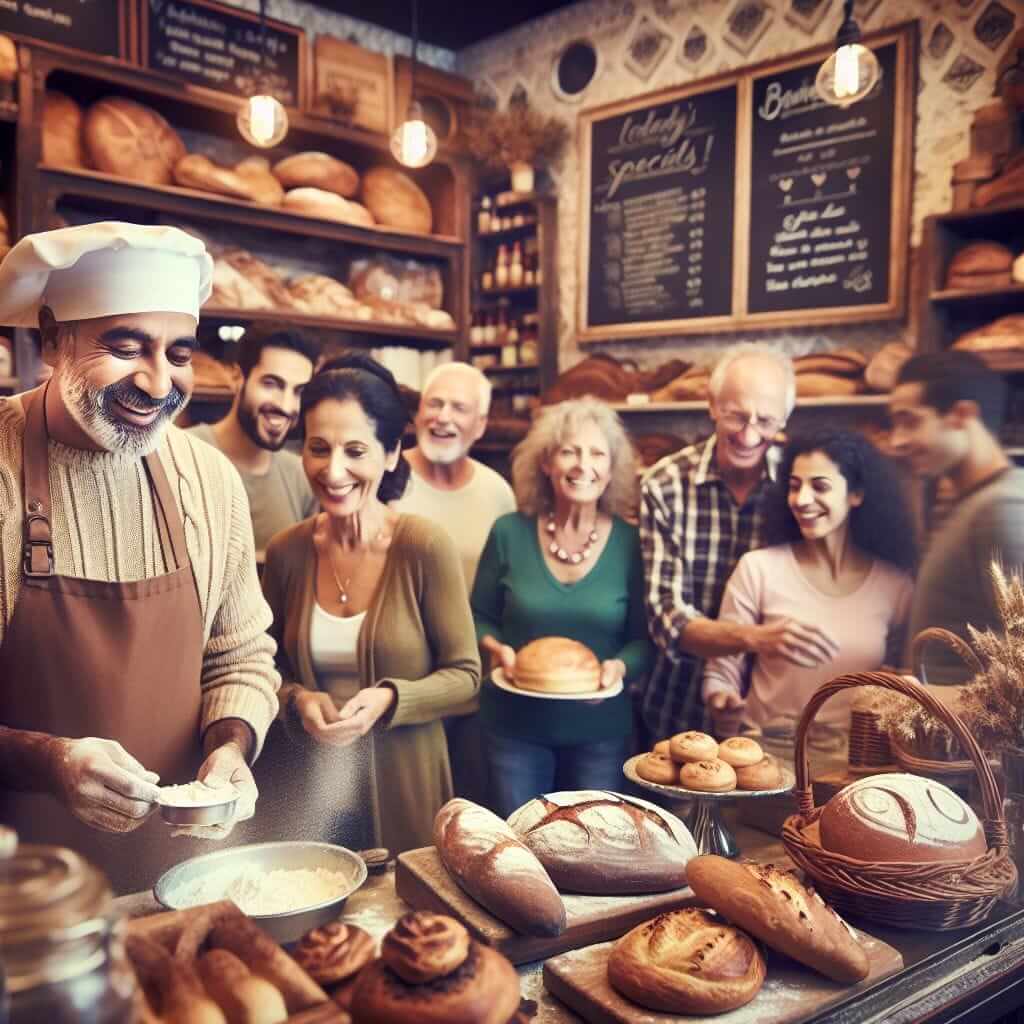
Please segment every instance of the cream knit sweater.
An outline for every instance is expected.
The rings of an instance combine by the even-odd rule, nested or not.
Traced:
[[[198,586],[204,631],[202,728],[224,717],[241,718],[253,727],[259,747],[276,711],[280,678],[274,666],[275,643],[266,632],[272,613],[263,598],[257,576],[252,531],[245,491],[235,469],[219,451],[171,426],[159,452],[183,519],[187,547]],[[49,442],[53,545],[56,571],[64,575],[103,581],[132,581],[166,573],[174,567],[164,560],[143,461],[112,453],[84,451]],[[19,397],[0,399],[0,644],[12,619],[21,582],[21,555],[23,540],[22,454],[25,417]]]

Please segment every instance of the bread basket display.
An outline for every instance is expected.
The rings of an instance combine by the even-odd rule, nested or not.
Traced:
[[[782,838],[791,859],[812,879],[822,894],[841,914],[853,914],[893,927],[941,931],[970,927],[985,921],[1000,898],[1014,889],[1018,874],[1008,851],[1006,823],[993,773],[978,744],[961,719],[922,686],[896,674],[872,672],[843,675],[822,686],[813,695],[798,722],[795,751],[797,813],[786,819]],[[832,696],[845,690],[865,686],[881,687],[917,701],[951,730],[977,770],[983,806],[982,826],[989,849],[972,859],[929,862],[862,860],[823,849],[818,825],[823,808],[814,805],[806,748],[807,732],[819,708]]]

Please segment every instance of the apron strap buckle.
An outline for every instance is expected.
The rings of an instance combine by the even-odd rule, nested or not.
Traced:
[[[26,576],[37,577],[53,575],[54,566],[53,549],[49,522],[46,516],[40,513],[28,515],[26,522],[26,533],[23,551],[23,570]]]

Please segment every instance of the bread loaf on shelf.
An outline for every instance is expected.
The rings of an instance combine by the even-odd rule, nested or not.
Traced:
[[[186,187],[241,199],[252,200],[252,193],[246,181],[233,170],[218,165],[202,154],[187,154],[176,163],[173,170],[174,179],[177,184]]]
[[[804,886],[793,874],[765,864],[738,863],[717,855],[704,855],[691,860],[687,878],[697,897],[733,923],[773,948],[839,982],[850,984],[863,980],[869,969],[868,956],[851,930],[816,892]]]
[[[374,227],[374,218],[365,207],[356,202],[345,199],[335,193],[312,187],[299,187],[286,192],[283,201],[283,209],[326,220],[331,220],[362,227]]]
[[[904,342],[888,342],[872,357],[864,374],[865,383],[871,390],[882,393],[888,393],[894,389],[901,368],[914,354],[912,349]]]
[[[212,292],[206,305],[211,308],[218,308],[252,310],[269,310],[274,308],[273,302],[262,290],[226,260],[217,257],[214,262],[214,268],[212,278]]]
[[[1009,285],[1014,252],[1005,246],[996,242],[980,241],[963,246],[954,254],[947,269],[945,284],[946,289],[978,289]]]
[[[70,168],[83,168],[87,163],[82,139],[83,113],[79,105],[65,94],[54,90],[47,90],[44,97],[42,122],[42,162],[50,166]]]
[[[1024,314],[1011,314],[962,335],[953,344],[954,349],[969,351],[985,351],[1024,348]]]
[[[146,106],[124,97],[109,97],[92,104],[85,117],[83,133],[91,164],[101,171],[146,184],[157,185],[172,184],[174,166],[187,152],[180,137],[161,114]]]
[[[508,823],[540,860],[558,889],[563,892],[614,895],[666,891],[686,886],[686,863],[697,854],[696,844],[685,825],[676,816],[644,800],[606,791],[572,791],[539,796],[512,813]]]
[[[430,234],[433,226],[433,213],[429,200],[424,192],[410,176],[393,168],[378,166],[367,171],[363,178],[361,192],[364,203],[379,224],[413,233]]]
[[[244,249],[231,249],[225,251],[220,258],[233,267],[270,300],[270,308],[285,309],[294,308],[291,296],[281,276],[266,263]]]
[[[793,360],[794,371],[798,374],[807,373],[815,373],[843,377],[860,377],[870,361],[866,355],[856,350],[845,349],[833,352],[817,353],[802,356]]]
[[[535,935],[559,935],[566,927],[566,913],[561,897],[541,863],[507,823],[488,810],[465,799],[457,798],[448,802],[438,811],[434,824],[434,842],[443,864],[462,888],[494,915],[517,931]]]
[[[348,288],[339,281],[322,274],[308,274],[288,281],[288,289],[296,308],[307,314],[329,317],[359,319],[369,319],[373,312],[368,307],[362,306]]]
[[[345,198],[351,198],[357,193],[359,186],[359,175],[350,165],[324,152],[311,151],[298,153],[277,162],[273,167],[273,174],[286,190],[307,187],[311,187],[331,192]]]
[[[854,378],[823,373],[808,372],[796,374],[796,388],[798,397],[832,397],[849,396],[857,394],[864,390],[864,383],[862,377]]]
[[[266,158],[253,156],[245,159],[236,164],[234,170],[246,183],[252,200],[260,205],[279,206],[282,202],[286,191],[271,171],[269,162]]]

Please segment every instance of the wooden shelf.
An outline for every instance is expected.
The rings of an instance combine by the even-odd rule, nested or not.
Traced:
[[[929,298],[931,302],[946,306],[971,305],[979,301],[1024,299],[1024,285],[1017,284],[1003,287],[973,290],[944,290],[932,292]]]
[[[521,286],[484,289],[480,288],[479,295],[482,300],[493,298],[516,296],[522,295],[537,294],[540,286],[536,285],[523,285]]]
[[[851,396],[832,396],[809,398],[797,398],[796,409],[808,408],[881,407],[888,405],[888,396],[880,394],[863,394]],[[663,402],[652,402],[641,404],[617,403],[609,403],[611,408],[620,413],[665,413],[682,412],[705,413],[709,410],[707,401],[697,400],[695,401]]]
[[[379,226],[368,228],[331,221],[277,208],[176,186],[146,185],[92,170],[59,168],[39,164],[40,183],[58,192],[62,197],[90,200],[108,208],[113,204],[171,214],[185,218],[236,224],[246,227],[307,237],[312,236],[362,248],[447,259],[460,252],[464,243],[451,236],[411,234]]]
[[[535,221],[506,229],[493,230],[477,235],[480,241],[501,240],[529,235],[536,234],[538,227],[538,223]]]
[[[459,333],[455,330],[440,331],[414,325],[389,323],[373,320],[354,320],[329,318],[310,315],[287,309],[275,310],[251,310],[214,307],[204,307],[201,312],[201,319],[221,322],[258,323],[286,323],[293,326],[306,327],[327,330],[379,335],[400,339],[412,347],[450,347],[455,345]]]

